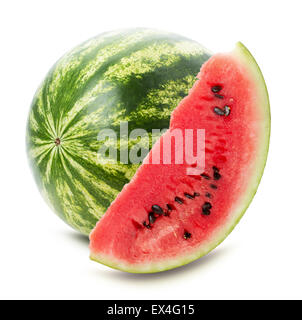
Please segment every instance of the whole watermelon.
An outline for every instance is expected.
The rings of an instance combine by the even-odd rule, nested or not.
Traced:
[[[168,128],[171,112],[188,92],[194,83],[201,66],[210,56],[209,52],[198,43],[178,35],[147,29],[133,29],[104,33],[80,45],[65,55],[54,65],[37,91],[32,103],[27,126],[27,149],[30,162],[37,183],[42,194],[54,211],[68,224],[83,234],[88,234],[126,183],[130,180],[140,164],[110,163],[101,163],[98,158],[98,152],[104,143],[97,136],[102,129],[113,129],[120,139],[120,123],[127,120],[129,132],[136,128],[143,128],[151,134],[152,129]],[[134,145],[130,138],[127,144]],[[123,145],[120,140],[118,146]]]

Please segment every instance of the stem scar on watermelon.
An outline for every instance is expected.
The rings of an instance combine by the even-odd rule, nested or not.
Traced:
[[[186,98],[184,98],[172,114],[169,130],[166,135],[173,129],[202,128],[206,133],[205,169],[198,177],[185,175],[187,165],[165,164],[152,165],[150,161],[145,161],[129,184],[125,186],[90,235],[91,259],[117,269],[135,273],[145,273],[158,272],[181,266],[203,256],[220,244],[233,229],[244,213],[255,194],[265,166],[269,144],[270,128],[270,112],[268,95],[263,77],[257,63],[244,45],[239,42],[231,53],[213,55],[202,67],[195,84]],[[161,146],[164,136],[162,136],[145,160],[149,159]]]

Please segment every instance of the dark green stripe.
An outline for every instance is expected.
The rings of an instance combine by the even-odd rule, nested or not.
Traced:
[[[71,200],[77,204],[75,205],[79,208],[78,211],[73,213],[73,217],[76,217],[78,215],[86,221],[86,224],[84,225],[78,220],[76,226],[84,227],[88,229],[92,229],[95,225],[98,220],[95,216],[88,212],[90,208],[83,204],[86,203],[86,199],[83,194],[83,190],[77,188],[74,182],[74,178],[80,184],[84,187],[82,179],[80,180],[75,176],[71,167],[66,163],[67,159],[62,157],[64,156],[61,153],[58,158],[58,162],[60,162],[60,166],[64,169],[63,161],[65,161],[65,165],[68,169],[72,178],[69,177],[69,175],[65,174],[64,180],[70,189],[74,196]],[[95,202],[98,203],[98,199],[95,199]],[[101,217],[101,211],[98,216]],[[87,190],[88,194],[90,192]],[[65,168],[64,171],[65,173]]]
[[[31,123],[31,121],[28,122],[28,128],[27,128],[30,135],[34,135],[41,138],[43,140],[50,140],[51,138],[52,129],[49,126],[46,120],[46,116],[39,113],[38,108],[38,101],[39,100],[35,99],[32,105],[32,107],[31,112],[33,117],[36,121],[38,125],[38,130],[34,129]]]
[[[112,66],[119,63],[121,59],[127,57],[131,55],[135,52],[140,51],[147,48],[151,45],[154,45],[155,41],[159,43],[171,43],[171,46],[175,45],[175,42],[165,36],[160,36],[156,34],[145,37],[141,40],[135,43],[130,45],[126,48],[113,55],[103,63],[93,75],[84,82],[83,81],[83,86],[78,87],[76,85],[78,78],[78,69],[75,70],[64,75],[64,80],[62,84],[58,86],[57,91],[59,93],[52,105],[53,110],[52,114],[56,122],[58,119],[58,115],[66,113],[66,111],[71,109],[76,101],[77,101],[87,92],[93,89],[100,79],[104,78],[104,73]],[[51,75],[45,85],[48,86],[48,83],[53,80]],[[93,61],[96,57],[89,54],[90,60]],[[201,62],[199,62],[199,67],[201,66]],[[68,95],[66,88],[68,88]]]
[[[94,185],[83,177],[78,171],[72,164],[69,160],[68,162],[68,157],[65,157],[65,161],[69,163],[68,168],[70,172],[72,177],[80,182],[80,183],[90,195],[100,206],[107,207],[109,206],[113,199],[114,195],[108,194],[103,190],[100,190],[96,189]],[[72,160],[76,162],[81,165],[83,164],[77,160],[74,156],[72,156]],[[99,216],[103,215],[100,211]],[[79,192],[81,193],[81,191],[79,188]]]
[[[125,168],[125,165],[121,164],[121,170],[119,171],[118,169],[114,168],[114,175],[106,170],[106,166],[100,166],[96,164],[97,161],[94,163],[88,161],[82,157],[65,149],[65,152],[76,162],[82,167],[86,170],[97,179],[98,179],[105,183],[111,188],[116,190],[117,192],[121,190],[121,189],[124,185],[125,184],[129,182],[129,180],[125,175],[126,170],[127,172],[127,168]]]

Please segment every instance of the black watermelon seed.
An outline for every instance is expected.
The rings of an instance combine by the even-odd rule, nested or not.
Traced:
[[[192,234],[186,231],[184,233],[184,239],[186,240],[190,238],[191,238],[192,235],[190,235]]]
[[[217,189],[218,187],[216,185],[212,184],[210,184],[210,187],[213,189]]]
[[[210,176],[206,175],[208,174],[202,173],[201,175],[204,179],[209,180],[210,178]]]
[[[212,207],[211,203],[207,202],[205,202],[202,207],[202,213],[205,215],[210,215],[210,210]]]
[[[207,216],[211,214],[210,210],[208,210],[206,209],[202,211],[202,214]]]
[[[219,172],[220,171],[219,168],[218,168],[215,166],[212,167],[212,168],[214,172]]]
[[[211,198],[211,194],[207,192],[206,194],[205,192],[205,196],[209,198]]]
[[[218,180],[222,177],[221,176],[218,172],[215,171],[213,176],[214,178],[214,180]]]
[[[154,223],[156,219],[156,217],[155,217],[153,212],[150,212],[148,218],[149,218],[149,222],[150,224],[154,224]]]
[[[168,204],[167,203],[167,207],[169,211],[172,211],[173,209],[172,205]]]
[[[143,226],[147,228],[148,229],[152,228],[151,227],[150,225],[145,222],[147,221],[144,221],[143,224]]]
[[[212,87],[211,90],[213,93],[217,93],[222,90],[222,87],[220,85],[216,85]]]
[[[158,205],[152,205],[152,211],[157,214],[162,215],[164,212],[162,208]]]
[[[187,197],[189,199],[194,199],[194,196],[191,195],[187,193],[184,193],[185,197]]]
[[[200,193],[194,192],[194,197],[196,197],[200,196]]]
[[[177,197],[175,197],[175,201],[180,204],[183,204],[183,200],[181,198]]]
[[[214,107],[213,112],[214,110],[214,113],[220,116],[224,116],[225,115],[225,111],[221,109],[218,107]]]
[[[215,93],[214,96],[220,99],[224,99],[224,96],[221,95],[217,93]]]
[[[224,108],[225,117],[226,116],[228,116],[229,115],[231,110],[229,106],[226,105]]]
[[[209,202],[205,202],[202,207],[202,209],[211,209],[212,207],[211,203]]]

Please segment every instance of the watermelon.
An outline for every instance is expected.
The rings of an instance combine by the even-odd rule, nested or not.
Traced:
[[[30,162],[36,181],[43,196],[56,213],[71,226],[87,236],[126,183],[128,183],[141,163],[128,163],[119,160],[114,163],[103,163],[98,157],[98,152],[105,142],[97,138],[102,129],[110,129],[116,132],[118,140],[118,152],[121,145],[133,145],[135,141],[120,137],[120,123],[127,121],[129,132],[136,128],[144,128],[149,133],[154,129],[168,128],[171,112],[188,92],[195,80],[202,63],[210,57],[210,53],[198,43],[178,35],[147,29],[132,29],[105,33],[82,44],[65,55],[54,65],[37,91],[32,103],[27,126],[27,149]]]
[[[205,255],[225,239],[241,218],[255,194],[265,166],[269,144],[270,128],[270,114],[269,101],[265,83],[258,65],[250,53],[242,44],[238,43],[235,49],[230,53],[213,55],[202,67],[197,80],[188,96],[184,98],[172,114],[169,130],[157,142],[131,181],[122,191],[111,205],[90,236],[91,259],[117,269],[137,273],[147,273],[163,271],[183,265]],[[193,162],[186,160],[179,164],[176,159],[185,149],[184,139],[182,145],[173,144],[171,163],[164,163],[163,158],[168,149],[164,147],[165,139],[171,139],[173,130],[180,130],[184,137],[187,129],[193,130],[204,129],[204,168],[195,165],[198,159]],[[196,154],[199,140],[196,136],[192,141]],[[160,160],[157,165],[151,162],[159,156]],[[188,170],[193,168],[196,172],[188,174]]]

